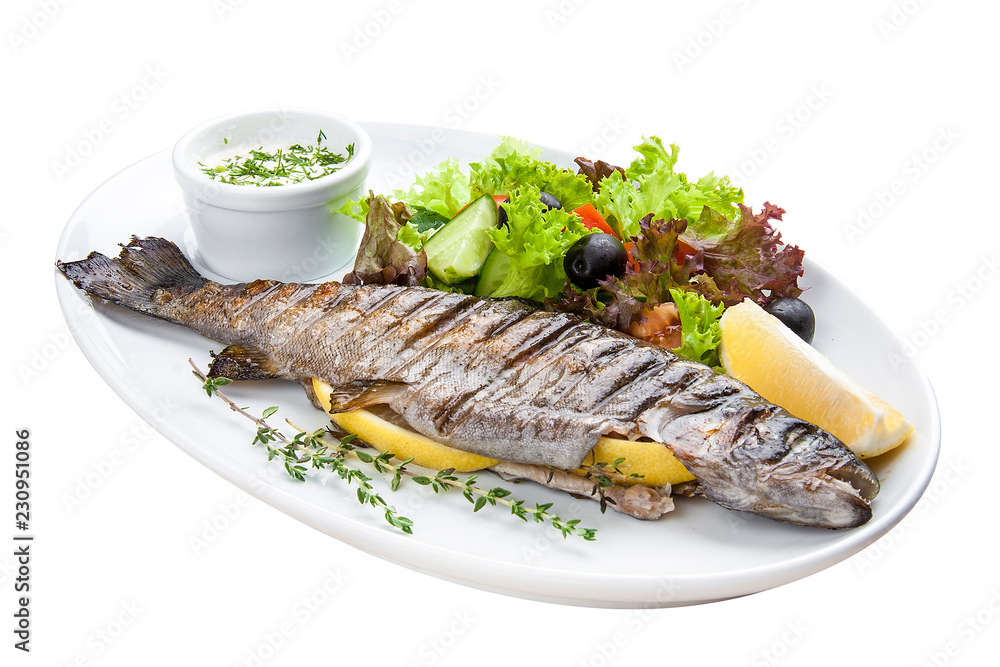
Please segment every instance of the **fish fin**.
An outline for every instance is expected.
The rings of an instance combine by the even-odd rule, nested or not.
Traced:
[[[389,403],[409,388],[409,383],[384,380],[356,380],[336,388],[331,393],[331,412],[344,412],[379,404]]]
[[[296,380],[303,388],[307,396],[314,408],[322,412],[326,412],[316,393],[312,379],[300,379]]]
[[[110,258],[94,251],[83,260],[71,262],[56,262],[57,268],[80,289],[88,294],[148,315],[169,319],[163,313],[163,305],[175,297],[202,287],[207,281],[191,265],[176,245],[162,238],[152,237],[143,238],[133,237],[129,243],[123,246],[118,258]]]
[[[212,378],[223,377],[233,380],[262,380],[282,377],[281,369],[277,367],[273,360],[263,352],[255,348],[238,344],[232,344],[223,349],[218,355],[214,354],[208,376]]]

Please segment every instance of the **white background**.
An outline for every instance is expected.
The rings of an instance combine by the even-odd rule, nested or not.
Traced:
[[[0,258],[6,290],[0,507],[13,513],[13,432],[31,428],[34,472],[33,653],[13,650],[13,556],[0,550],[0,664],[265,665],[336,664],[418,665],[505,664],[513,660],[565,665],[611,665],[636,661],[741,665],[806,664],[981,665],[1000,652],[1000,579],[995,542],[997,452],[995,335],[997,227],[997,4],[985,2],[718,0],[710,3],[573,1],[482,3],[423,0],[363,0],[352,4],[261,0],[184,0],[168,3],[9,0],[0,21],[3,101]],[[187,128],[216,115],[265,105],[335,109],[360,120],[437,125],[512,136],[575,152],[625,161],[642,134],[657,134],[682,146],[680,169],[697,176],[711,170],[732,175],[755,206],[767,199],[786,208],[784,234],[849,282],[906,343],[937,389],[943,421],[943,447],[937,474],[918,516],[857,556],[816,575],[757,595],[703,606],[642,612],[568,607],[514,599],[432,579],[359,552],[246,497],[144,425],[104,384],[68,336],[53,293],[55,244],[73,209],[104,180],[136,161],[169,147]],[[190,539],[234,505],[239,512],[212,545],[196,553]],[[114,454],[122,456],[79,505],[66,499]],[[334,589],[304,622],[292,611],[299,599],[316,595],[326,582]],[[294,631],[272,652],[266,638],[288,620]]]

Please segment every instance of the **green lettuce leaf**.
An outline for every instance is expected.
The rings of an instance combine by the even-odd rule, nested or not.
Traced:
[[[579,217],[565,210],[556,209],[546,210],[539,198],[539,187],[527,184],[510,191],[510,200],[504,204],[508,217],[508,224],[502,228],[490,230],[489,234],[496,248],[510,257],[510,269],[505,279],[489,297],[518,297],[540,301],[561,294],[566,280],[563,261],[566,250],[577,240],[590,232],[582,223]]]
[[[659,137],[651,137],[634,147],[640,154],[625,171],[624,175],[616,171],[602,180],[600,192],[596,196],[596,205],[615,230],[625,238],[635,236],[639,230],[639,221],[649,214],[656,220],[685,219],[692,232],[709,237],[719,236],[727,231],[726,221],[736,217],[739,212],[737,207],[743,200],[743,191],[731,185],[727,177],[717,177],[711,173],[692,183],[684,173],[674,171],[680,149],[671,143],[669,152]]]
[[[417,251],[421,249],[430,237],[449,221],[446,217],[434,211],[427,209],[417,209],[412,216],[400,229],[397,239]]]
[[[406,202],[409,206],[429,209],[451,220],[457,212],[471,201],[468,175],[463,172],[457,158],[449,158],[423,175],[417,177],[408,191],[398,190],[394,192],[394,197],[398,200]]]
[[[354,219],[363,224],[366,222],[369,210],[369,201],[374,195],[370,190],[367,196],[363,196],[358,200],[351,200],[349,197],[342,206],[333,210]]]
[[[659,168],[672,172],[679,156],[679,146],[670,143],[670,152],[666,150],[661,139],[655,136],[647,138],[643,137],[642,143],[633,147],[640,155],[631,164],[626,171],[628,179],[636,179],[650,174]]]
[[[681,323],[682,345],[673,352],[690,359],[722,371],[718,348],[721,344],[721,328],[719,322],[725,306],[712,304],[709,300],[694,292],[671,289],[670,294],[677,308]]]
[[[553,163],[541,159],[541,149],[531,147],[525,142],[503,136],[499,145],[483,160],[470,164],[470,182],[473,198],[483,194],[500,195],[508,194],[519,186],[530,185],[555,196],[565,210],[570,211],[586,203],[592,202],[593,194],[591,184],[584,175],[560,168]]]

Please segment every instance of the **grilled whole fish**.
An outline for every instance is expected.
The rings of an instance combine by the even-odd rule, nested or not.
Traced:
[[[539,311],[517,301],[484,299],[422,288],[378,285],[294,284],[265,280],[227,286],[202,278],[173,243],[154,237],[133,239],[114,260],[95,252],[82,261],[56,263],[59,270],[84,292],[142,313],[180,324],[228,346],[214,360],[210,374],[238,380],[279,377],[304,383],[314,376],[334,386],[333,404],[339,411],[386,403],[416,431],[450,446],[509,462],[572,469],[579,467],[600,436],[647,437],[664,444],[696,476],[704,495],[724,507],[756,513],[780,521],[833,528],[859,526],[871,517],[870,502],[879,491],[879,479],[834,436],[768,402],[737,380],[634,338],[567,314]]]

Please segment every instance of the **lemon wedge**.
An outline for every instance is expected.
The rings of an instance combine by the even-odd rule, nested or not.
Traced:
[[[602,462],[607,470],[617,469],[624,478],[614,477],[615,482],[632,483],[640,483],[653,487],[657,487],[694,480],[694,476],[678,461],[667,447],[661,443],[649,441],[633,441],[617,438],[601,437],[595,447],[584,461],[584,466],[593,468]],[[618,466],[613,464],[620,459],[625,459]]]
[[[391,452],[399,459],[412,458],[415,464],[434,470],[454,469],[459,472],[468,472],[488,468],[496,464],[498,460],[459,450],[443,445],[411,430],[393,423],[363,408],[345,412],[331,413],[330,396],[333,388],[327,383],[313,378],[313,389],[322,406],[336,424],[349,433],[356,434],[360,439],[381,451]]]
[[[726,372],[748,385],[767,400],[786,409],[795,416],[815,424],[837,437],[862,459],[877,456],[900,445],[914,429],[899,411],[865,388],[753,301],[746,300],[725,310],[720,322],[722,337],[720,355]]]
[[[488,468],[496,464],[498,460],[446,446],[362,408],[347,412],[331,413],[330,395],[333,388],[327,383],[313,378],[313,389],[323,408],[337,425],[379,450],[392,452],[399,459],[412,458],[416,465],[435,470],[452,468],[459,472],[468,472]],[[693,480],[694,478],[663,444],[654,442],[602,437],[583,463],[587,467],[603,463],[609,472],[616,468],[624,478],[615,480],[627,483],[640,483],[656,487]],[[625,459],[617,467],[613,464],[621,459]]]

